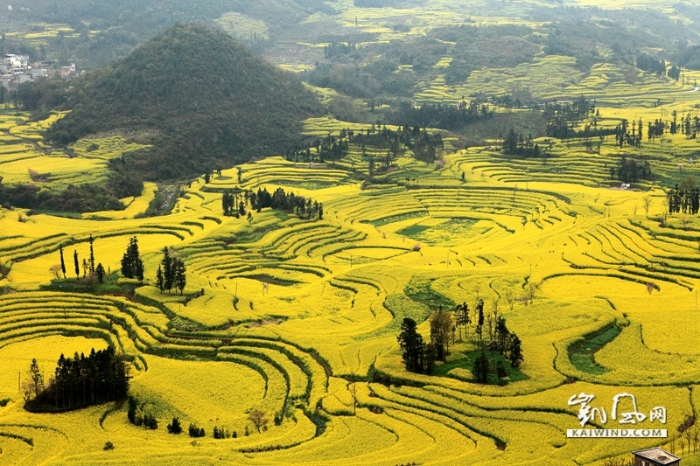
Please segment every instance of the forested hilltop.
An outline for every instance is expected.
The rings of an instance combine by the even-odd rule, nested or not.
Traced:
[[[20,0],[11,3],[12,9],[3,8],[0,18],[7,26],[6,31],[29,29],[33,33],[43,35],[44,42],[41,47],[27,47],[23,53],[31,52],[44,58],[77,61],[82,69],[93,69],[103,66],[113,59],[125,55],[134,47],[177,22],[200,22],[211,24],[231,13],[266,23],[276,32],[293,25],[315,12],[334,13],[333,9],[320,0],[268,0],[258,1],[236,0],[218,0],[202,2],[190,2],[182,0],[156,0],[145,2],[134,0],[123,0],[112,2],[88,0]],[[51,25],[68,25],[76,34],[63,33],[55,37],[43,33],[51,29]]]
[[[65,108],[72,111],[48,130],[46,139],[54,144],[65,145],[87,135],[106,132],[122,132],[154,146],[148,150],[126,156],[121,160],[147,179],[165,179],[225,167],[248,160],[254,156],[279,152],[298,137],[303,119],[321,113],[321,106],[296,77],[263,61],[227,35],[205,26],[193,24],[177,24],[137,48],[128,56],[73,83],[65,95]]]

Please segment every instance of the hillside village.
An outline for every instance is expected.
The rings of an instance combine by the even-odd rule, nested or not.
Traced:
[[[9,54],[5,54],[0,63],[0,84],[9,92],[16,91],[19,85],[42,77],[50,77],[58,73],[66,80],[79,75],[74,62],[67,66],[57,66],[56,62],[48,61],[39,61],[31,63],[29,55]]]

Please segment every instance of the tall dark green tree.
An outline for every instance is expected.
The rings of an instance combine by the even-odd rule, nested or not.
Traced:
[[[499,382],[502,386],[505,382],[505,379],[508,375],[505,367],[502,360],[500,359],[499,358],[496,364],[496,373],[499,380]]]
[[[33,392],[35,398],[39,397],[45,388],[44,383],[44,378],[39,367],[37,360],[34,358],[31,363],[29,371],[30,388]]]
[[[488,376],[490,369],[489,360],[485,352],[483,350],[480,355],[474,360],[473,369],[473,375],[478,383],[487,383]]]
[[[497,340],[499,350],[503,353],[508,349],[507,346],[510,337],[510,333],[506,325],[506,319],[503,317],[498,317],[496,324],[496,342]]]
[[[74,250],[74,268],[77,280],[80,276],[80,265],[77,250]]]
[[[403,321],[401,327],[401,331],[397,338],[401,348],[403,361],[407,370],[413,372],[423,372],[422,359],[422,354],[424,345],[422,336],[417,331],[417,327],[416,323],[413,319],[406,317]]]
[[[159,289],[162,294],[164,290],[164,277],[162,269],[162,266],[159,265],[156,276],[156,285]]]
[[[462,327],[465,327],[472,322],[471,321],[469,315],[469,308],[467,302],[462,302],[464,303],[456,305],[455,316],[455,321],[460,333],[460,342],[462,339]]]
[[[163,252],[163,258],[161,264],[163,269],[163,273],[164,281],[163,285],[166,290],[170,291],[174,285],[174,268],[173,259],[170,255],[168,247],[164,247]]]
[[[91,234],[90,234],[89,238],[90,254],[90,259],[89,257],[90,265],[90,272],[93,273],[95,272],[95,262],[93,246],[94,240]]]
[[[423,368],[424,373],[430,375],[432,372],[434,367],[437,360],[437,347],[432,343],[427,344],[422,344],[422,356],[421,361]]]
[[[181,259],[177,258],[174,261],[174,278],[173,283],[174,287],[180,291],[181,295],[183,294],[183,291],[186,285],[186,269],[184,263]]]
[[[222,207],[224,215],[231,215],[232,210],[234,207],[234,198],[233,194],[227,191],[222,196]]]
[[[437,353],[437,359],[444,361],[446,356],[449,354],[449,341],[450,333],[454,325],[454,322],[452,318],[452,313],[440,309],[433,312],[430,317],[430,331],[431,343],[435,346]]]
[[[483,329],[484,319],[484,313],[483,309],[484,305],[483,299],[480,299],[476,306],[476,311],[478,314],[478,318],[476,332],[478,333],[480,343],[482,340]]]
[[[60,245],[59,248],[60,255],[60,259],[61,269],[65,280],[66,276],[66,268],[64,258],[62,245]]]
[[[104,283],[105,270],[102,264],[98,262],[95,272],[99,283],[102,284]]]
[[[522,352],[521,341],[516,334],[512,333],[509,340],[509,353],[508,358],[512,367],[519,368],[523,361],[524,357]]]

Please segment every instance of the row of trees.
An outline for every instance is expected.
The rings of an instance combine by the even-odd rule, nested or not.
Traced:
[[[67,409],[74,409],[106,402],[122,400],[126,397],[129,387],[130,378],[128,368],[121,355],[115,353],[114,348],[109,347],[103,350],[92,350],[87,357],[83,354],[74,354],[73,358],[66,358],[62,353],[59,359],[53,376],[46,383],[43,375],[40,370],[36,358],[32,360],[28,375],[22,386],[26,409],[33,411],[49,411]]]
[[[163,250],[163,258],[156,274],[156,285],[162,294],[165,290],[169,292],[174,288],[182,294],[186,285],[186,268],[183,260],[172,255],[172,250],[165,246]],[[130,239],[129,244],[121,259],[121,272],[124,277],[144,281],[144,267],[138,247],[138,240],[135,236]],[[103,283],[106,272],[101,263],[94,265],[95,261],[93,245],[94,241],[91,234],[89,238],[90,252],[89,260],[83,259],[82,266],[84,278],[88,276],[97,278],[99,283]],[[62,245],[59,247],[60,263],[50,269],[57,277],[60,270],[66,278],[66,269]],[[80,265],[77,249],[74,253],[74,264],[76,277],[80,278]]]
[[[700,208],[700,191],[697,187],[681,188],[677,185],[669,191],[667,195],[668,211],[670,213],[697,214]]]
[[[154,430],[158,428],[158,422],[157,418],[134,398],[129,396],[128,403],[128,409],[127,416],[131,424],[148,429]],[[248,419],[255,427],[259,433],[267,430],[267,426],[269,422],[265,411],[256,408],[251,410],[248,415]],[[237,438],[238,434],[235,430],[232,432],[227,429],[222,427],[214,426],[212,434],[215,439]],[[190,437],[199,438],[207,436],[204,428],[200,427],[195,423],[190,423],[188,429],[188,433]],[[171,423],[167,425],[168,433],[178,435],[183,432],[182,425],[178,417],[173,417]],[[249,430],[246,425],[245,431],[245,435],[249,436]]]
[[[76,275],[76,279],[80,279],[81,266],[82,264],[83,279],[89,279],[92,284],[96,278],[99,283],[103,283],[106,272],[102,264],[98,263],[95,267],[94,244],[94,239],[91,234],[88,241],[90,254],[89,259],[83,258],[82,263],[79,260],[79,256],[77,250],[74,250],[73,258],[74,260],[74,270]],[[59,278],[59,270],[62,274],[64,279],[67,277],[67,273],[63,250],[63,245],[59,245],[60,264],[56,264],[50,268],[50,271],[55,274],[56,278]]]

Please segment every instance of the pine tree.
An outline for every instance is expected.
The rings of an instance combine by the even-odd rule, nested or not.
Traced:
[[[74,250],[74,267],[77,280],[80,276],[80,267],[77,250]]]
[[[402,352],[402,356],[406,369],[410,371],[419,373],[423,371],[423,359],[422,355],[424,347],[422,336],[417,331],[417,326],[415,321],[410,318],[404,318],[403,322],[401,326],[401,331],[397,339],[400,344]]]
[[[60,259],[60,261],[61,269],[65,280],[66,276],[66,269],[64,260],[62,244],[59,247]]]
[[[30,367],[30,374],[31,384],[36,398],[43,392],[44,388],[44,380],[43,375],[40,370],[38,363],[36,359],[32,359]]]
[[[487,383],[488,378],[488,374],[490,370],[488,357],[486,355],[484,351],[474,360],[473,373],[475,378],[478,383]]]
[[[102,284],[104,283],[105,270],[102,264],[98,263],[97,267],[95,272],[99,283]]]
[[[507,372],[502,360],[500,359],[499,359],[496,364],[496,373],[499,380],[499,382],[502,386],[504,384],[504,380],[507,376]]]
[[[95,272],[95,262],[93,246],[94,239],[93,239],[92,235],[89,236],[90,254],[90,259],[89,257],[90,265],[90,272],[93,273]]]
[[[122,275],[127,278],[136,278],[142,282],[144,278],[144,272],[143,263],[140,257],[137,238],[135,236],[130,239],[130,242],[121,260],[121,265]]]
[[[159,266],[157,271],[156,280],[156,285],[159,289],[162,294],[164,290],[164,278],[162,268],[159,264]]]
[[[181,296],[183,293],[183,291],[186,285],[186,274],[185,276],[186,269],[183,261],[179,259],[175,259],[174,264],[174,277],[173,284],[175,288],[180,290]]]
[[[164,246],[163,253],[163,259],[161,263],[163,267],[164,283],[164,288],[169,291],[171,290],[174,284],[174,272],[173,261],[170,256],[168,248]]]
[[[143,281],[144,279],[144,269],[142,260],[141,260],[139,256],[135,261],[134,266],[134,275],[139,281]],[[137,253],[138,255],[138,250]]]
[[[509,349],[509,359],[511,366],[515,368],[519,368],[524,359],[521,346],[521,341],[516,334],[512,333],[510,338]]]

